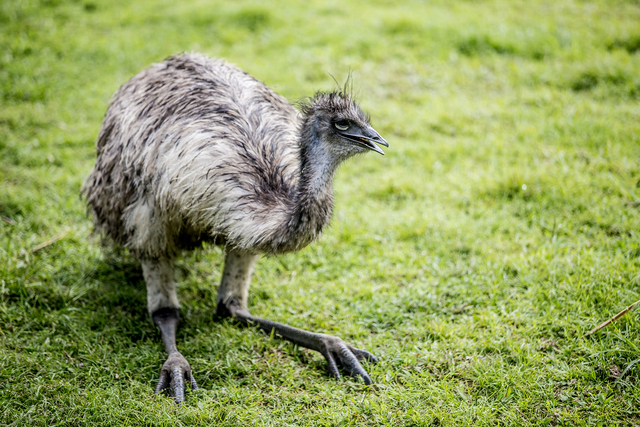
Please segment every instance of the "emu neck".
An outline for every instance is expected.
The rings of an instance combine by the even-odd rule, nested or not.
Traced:
[[[327,151],[322,143],[311,144],[303,145],[301,152],[301,164],[300,195],[301,199],[311,204],[323,203],[328,201],[333,202],[333,179],[338,163]]]
[[[301,173],[298,192],[298,199],[293,217],[292,240],[296,241],[296,249],[305,246],[319,236],[322,230],[329,222],[333,208],[333,177],[340,162],[335,159],[327,149],[326,145],[320,141],[315,132],[303,132],[301,140]]]

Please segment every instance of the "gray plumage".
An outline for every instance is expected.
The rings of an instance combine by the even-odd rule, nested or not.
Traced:
[[[175,56],[140,73],[120,88],[112,100],[97,141],[97,163],[82,188],[97,230],[140,257],[156,257],[193,247],[203,240],[222,242],[235,248],[253,252],[276,253],[300,249],[315,239],[330,219],[333,203],[331,184],[337,163],[366,148],[357,147],[337,153],[341,157],[334,161],[313,142],[329,123],[321,123],[318,117],[330,115],[368,125],[368,117],[343,93],[320,93],[303,105],[303,116],[282,97],[244,72],[219,60],[211,60],[199,55]]]
[[[169,358],[163,367],[157,391],[170,386],[178,401],[184,400],[183,379],[195,381],[190,375],[190,367],[177,350],[175,340],[179,306],[173,276],[173,260],[180,251],[198,247],[204,241],[225,245],[227,256],[218,298],[218,312],[278,333],[289,340],[321,352],[328,360],[331,374],[340,377],[331,352],[350,354],[334,356],[353,374],[362,376],[368,384],[371,380],[356,360],[376,360],[368,352],[351,347],[338,338],[309,332],[251,316],[245,307],[251,273],[259,253],[272,254],[298,250],[317,238],[330,219],[333,206],[332,180],[338,165],[351,156],[371,150],[384,154],[376,143],[389,146],[369,124],[369,119],[345,91],[321,92],[301,104],[300,112],[279,95],[243,71],[220,60],[212,60],[195,53],[172,57],[139,73],[120,88],[112,99],[97,140],[97,162],[82,187],[96,231],[108,241],[125,247],[141,261],[148,293],[148,308],[161,332]]]

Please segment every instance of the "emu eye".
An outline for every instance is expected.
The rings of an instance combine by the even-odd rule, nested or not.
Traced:
[[[336,122],[335,121],[334,125],[337,129],[343,131],[348,129],[349,127],[349,122],[346,120],[341,120]]]

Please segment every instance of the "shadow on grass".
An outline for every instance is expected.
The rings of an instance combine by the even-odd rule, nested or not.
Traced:
[[[128,254],[117,251],[104,250],[104,258],[98,259],[84,270],[77,273],[84,277],[85,287],[82,291],[82,309],[88,317],[90,328],[94,330],[101,329],[114,329],[122,337],[127,337],[132,343],[149,338],[160,343],[160,336],[152,322],[147,309],[146,288],[140,263]],[[180,276],[178,293],[184,303],[180,311],[181,316],[178,337],[179,341],[193,337],[198,328],[211,328],[222,321],[215,314],[216,286],[204,287],[194,285],[188,278],[193,272],[180,260],[176,265],[176,275]],[[187,258],[186,265],[194,260]]]
[[[112,330],[134,343],[142,339],[146,339],[150,333],[155,335],[155,329],[150,321],[146,306],[146,288],[139,263],[129,256],[111,253],[105,253],[104,259],[96,260],[83,271],[77,273],[83,277],[86,288],[79,291],[81,298],[73,298],[68,302],[71,306],[79,304],[86,316],[87,327],[93,330]]]

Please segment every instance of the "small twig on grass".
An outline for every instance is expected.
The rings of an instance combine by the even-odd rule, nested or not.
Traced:
[[[463,312],[469,309],[473,308],[473,304],[472,306],[470,303],[466,303],[461,306],[456,308],[451,309],[451,312],[454,314],[458,314]]]
[[[624,309],[614,316],[608,320],[602,323],[584,335],[585,337],[590,335],[596,332],[605,327],[611,323],[615,321],[621,317],[632,309],[639,303],[640,303],[640,299]]]
[[[10,218],[5,216],[1,216],[0,218],[5,222],[13,226],[14,225],[16,225],[15,221]]]
[[[38,245],[31,250],[32,253],[36,253],[35,252],[48,246],[63,238],[68,232],[69,231],[65,231],[44,242]]]

